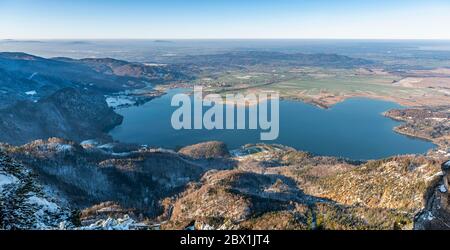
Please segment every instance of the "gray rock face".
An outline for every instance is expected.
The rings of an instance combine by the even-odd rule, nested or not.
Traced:
[[[449,161],[442,163],[443,179],[443,188],[440,188],[443,190],[448,193],[450,193],[449,188],[450,190],[450,161]]]
[[[89,92],[85,92],[70,88],[66,88],[56,92],[50,96],[35,103],[26,101],[20,102],[13,106],[0,111],[0,141],[15,145],[23,144],[36,139],[44,139],[52,137],[59,137],[78,141],[91,138],[104,138],[108,136],[105,132],[122,122],[123,117],[115,113],[112,109],[107,106],[103,96]]]
[[[450,170],[450,160],[448,161],[443,163],[442,166],[442,170],[445,171],[449,172]]]

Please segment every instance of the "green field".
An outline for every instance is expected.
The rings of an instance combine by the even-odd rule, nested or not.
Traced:
[[[442,97],[445,96],[436,89],[428,88],[421,88],[401,87],[393,83],[402,79],[402,77],[379,70],[357,69],[342,69],[311,67],[294,68],[284,67],[277,68],[255,68],[239,71],[214,72],[214,75],[205,75],[199,78],[193,83],[203,85],[206,91],[223,94],[230,93],[242,93],[264,91],[278,91],[281,97],[289,99],[316,100],[324,104],[332,104],[340,99],[354,96],[371,97],[389,100],[399,100],[399,103],[414,105],[416,98],[426,98],[430,96]]]

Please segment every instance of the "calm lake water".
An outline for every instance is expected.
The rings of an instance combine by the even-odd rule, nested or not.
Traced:
[[[401,123],[382,116],[382,112],[395,108],[402,108],[395,103],[362,98],[353,98],[337,104],[329,109],[323,109],[301,102],[284,100],[280,102],[280,130],[278,140],[263,142],[281,144],[319,155],[336,156],[359,160],[376,159],[399,154],[422,153],[434,147],[433,143],[397,134],[392,129]],[[171,97],[182,90],[169,90],[168,94],[140,106],[129,107],[115,110],[124,117],[123,124],[117,127],[110,132],[114,139],[125,142],[144,144],[169,148],[174,148],[205,141],[216,140],[224,141],[231,150],[248,143],[262,142],[259,140],[261,130],[174,130],[171,125],[171,118],[173,111],[178,107],[170,107]]]

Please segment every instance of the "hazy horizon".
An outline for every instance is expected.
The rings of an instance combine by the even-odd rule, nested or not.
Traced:
[[[450,41],[450,38],[313,38],[315,37],[307,38],[204,38],[200,37],[192,38],[173,38],[169,37],[161,38],[156,37],[154,38],[149,37],[147,38],[45,38],[34,37],[30,38],[1,38],[0,41],[24,41],[28,42],[51,41],[78,41],[76,40],[85,41],[116,41],[127,40],[131,41],[135,40],[137,41],[141,40],[158,41],[165,41],[169,42],[174,41],[195,40],[204,41],[224,40],[237,41],[247,41],[272,40],[277,41],[275,40],[310,41],[321,41],[319,40],[328,41],[386,41]]]
[[[293,0],[269,1],[257,1],[253,0],[243,1],[228,0],[208,1],[197,0],[185,1],[174,0],[164,1],[84,1],[22,0],[18,1],[4,0],[0,2],[0,15],[4,18],[0,24],[0,39],[15,39],[19,40],[48,39],[92,40],[97,39],[382,39],[435,40],[450,39],[447,25],[450,21],[450,2],[441,0],[423,1],[386,1],[357,1],[353,0],[341,1],[323,0],[315,1]]]

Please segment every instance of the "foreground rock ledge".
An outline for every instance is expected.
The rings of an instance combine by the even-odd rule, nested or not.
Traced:
[[[0,162],[3,170],[11,161],[22,169],[34,174],[33,185],[39,186],[39,197],[52,197],[51,202],[57,207],[67,207],[68,210],[57,214],[58,222],[42,220],[40,224],[22,222],[20,228],[25,229],[70,227],[94,229],[183,229],[187,228],[204,229],[418,229],[448,229],[448,192],[442,192],[443,178],[441,165],[444,161],[426,156],[408,155],[360,163],[332,157],[315,156],[279,145],[251,145],[229,152],[223,143],[209,142],[187,147],[177,152],[167,150],[114,143],[100,145],[82,146],[75,142],[56,138],[40,140],[22,146],[0,145],[3,155],[11,160]],[[3,191],[11,180],[22,182],[21,175],[1,170],[15,178],[3,178],[0,186]],[[2,204],[11,201],[11,193],[5,195],[1,195]],[[11,221],[1,221],[2,228],[11,228]]]

